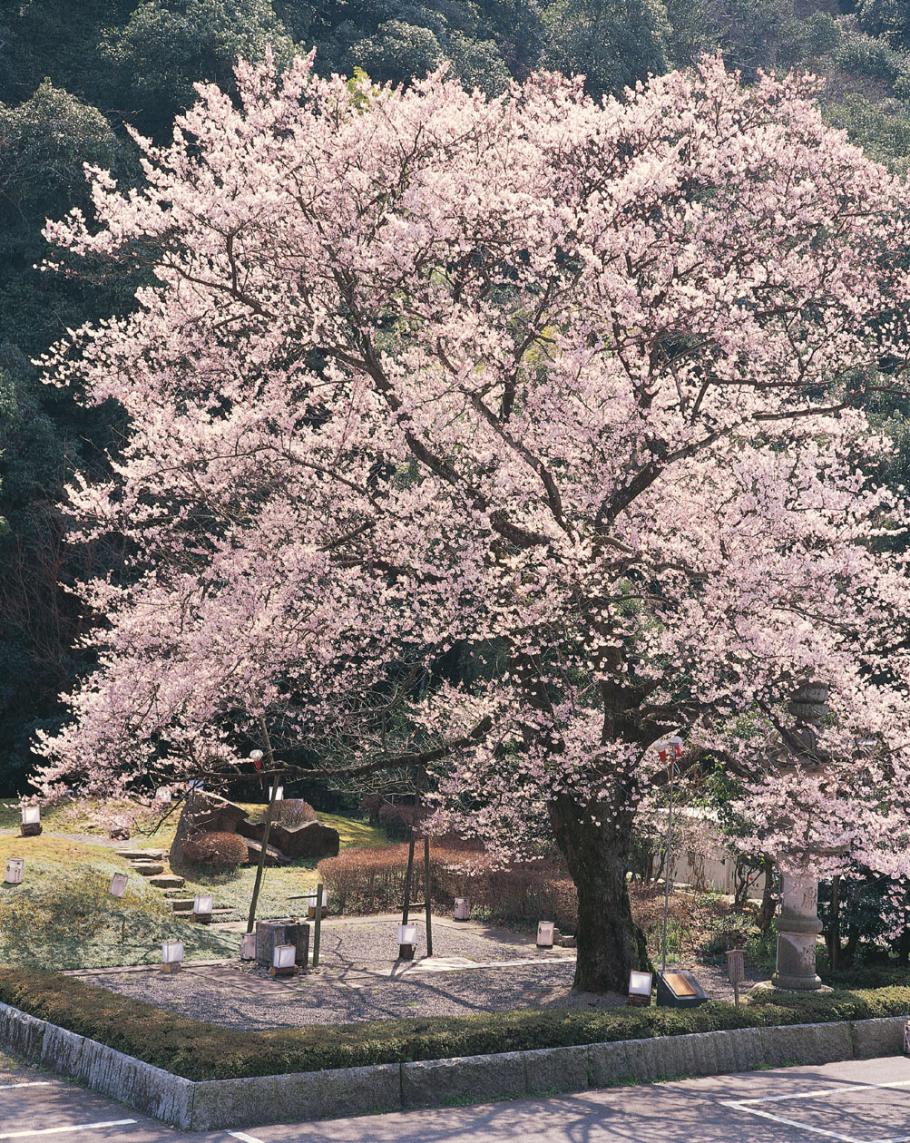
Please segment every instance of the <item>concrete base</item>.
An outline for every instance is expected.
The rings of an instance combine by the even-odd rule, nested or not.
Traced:
[[[75,1079],[142,1112],[183,1129],[213,1131],[424,1107],[450,1106],[473,1102],[574,1092],[591,1088],[736,1072],[798,1064],[809,1065],[901,1054],[906,1016],[858,1021],[732,1030],[438,1060],[348,1068],[314,1072],[195,1082],[175,1075],[0,1003],[0,1045],[26,1060]]]

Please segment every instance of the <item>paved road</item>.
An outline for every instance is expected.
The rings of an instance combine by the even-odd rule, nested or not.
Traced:
[[[500,1143],[519,1140],[523,1143],[825,1143],[910,1143],[910,1059],[896,1058],[777,1070],[601,1091],[535,1101],[518,1101],[477,1107],[426,1111],[299,1125],[269,1126],[203,1134],[177,1133],[124,1107],[0,1056],[0,1140],[72,1140],[76,1143],[322,1143]]]

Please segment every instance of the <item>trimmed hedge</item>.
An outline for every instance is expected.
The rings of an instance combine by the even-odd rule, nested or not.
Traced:
[[[0,1000],[190,1080],[221,1079],[453,1057],[749,1027],[859,1019],[910,1014],[910,987],[836,992],[818,996],[782,999],[770,991],[756,995],[750,1004],[740,1007],[714,1001],[695,1009],[632,1008],[592,1011],[533,1010],[462,1017],[420,1018],[266,1031],[242,1032],[188,1018],[71,978],[51,973],[4,969],[0,971]]]

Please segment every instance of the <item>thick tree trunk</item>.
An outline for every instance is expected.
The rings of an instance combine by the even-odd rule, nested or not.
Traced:
[[[627,992],[630,970],[647,967],[647,954],[644,936],[633,921],[626,877],[631,849],[631,814],[618,818],[618,825],[607,819],[598,827],[591,819],[591,815],[565,795],[550,804],[549,811],[557,842],[566,860],[578,894],[577,961],[574,985],[576,989],[594,992]]]

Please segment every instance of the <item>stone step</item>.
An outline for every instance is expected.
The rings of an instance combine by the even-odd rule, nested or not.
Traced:
[[[185,885],[185,878],[172,874],[164,874],[160,872],[149,878],[149,883],[161,889],[176,889]]]
[[[178,886],[176,887],[164,888],[160,890],[163,896],[168,899],[184,897],[186,892],[184,886]]]
[[[168,898],[168,903],[173,911],[178,912],[191,912],[194,904],[194,898],[172,898]]]
[[[133,868],[142,876],[151,878],[164,873],[164,865],[160,862],[145,862],[141,863],[134,863]]]
[[[118,857],[131,861],[162,860],[165,852],[161,849],[128,849],[116,851]]]

